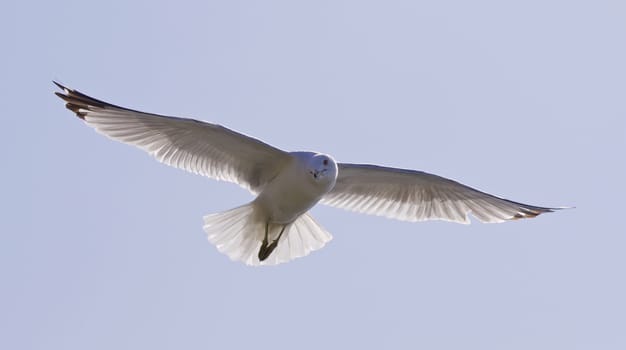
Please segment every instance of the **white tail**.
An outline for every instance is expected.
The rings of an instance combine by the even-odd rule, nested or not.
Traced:
[[[285,231],[276,248],[267,259],[261,262],[258,257],[258,252],[265,233],[265,222],[255,211],[253,202],[221,213],[204,215],[204,229],[208,236],[208,240],[215,245],[218,251],[227,255],[230,259],[243,262],[248,265],[272,265],[286,262],[299,257],[306,256],[312,251],[322,248],[333,237],[318,224],[309,214],[305,213],[286,227]],[[270,234],[270,241],[276,237],[282,228],[282,225],[270,224],[269,228]]]

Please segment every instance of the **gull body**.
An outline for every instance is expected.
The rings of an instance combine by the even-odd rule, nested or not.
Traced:
[[[337,176],[337,164],[330,156],[312,152],[290,152],[292,159],[276,177],[265,186],[253,202],[259,212],[268,222],[276,224],[287,224],[291,223],[314,206],[334,187]]]
[[[287,152],[219,125],[192,119],[166,116],[138,111],[114,105],[94,98],[54,82],[62,91],[55,94],[66,102],[65,106],[95,130],[113,139],[133,145],[147,152],[161,162],[207,177],[237,183],[257,196],[252,201],[237,208],[204,216],[204,229],[210,242],[220,251],[232,259],[250,265],[270,265],[285,262],[305,255],[324,246],[333,237],[307,213],[315,204],[320,203],[358,212],[407,221],[443,220],[467,224],[469,213],[482,222],[493,223],[533,217],[559,209],[524,204],[488,194],[446,178],[420,171],[365,164],[338,163],[329,155],[313,152]]]

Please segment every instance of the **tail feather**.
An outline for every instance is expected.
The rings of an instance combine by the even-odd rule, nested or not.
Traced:
[[[241,261],[248,265],[273,265],[289,261],[293,259],[307,255],[311,252],[321,248],[332,239],[331,235],[314,220],[310,215],[305,213],[292,223],[288,224],[283,235],[276,248],[268,258],[261,262],[258,258],[258,252],[265,233],[265,222],[255,211],[253,203],[244,205],[221,213],[209,214],[204,217],[204,229],[210,242],[214,244],[219,251],[227,255],[232,260]],[[270,234],[270,240],[274,239],[282,229],[282,225],[270,224],[269,228]]]

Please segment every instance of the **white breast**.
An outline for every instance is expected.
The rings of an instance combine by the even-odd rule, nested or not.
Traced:
[[[327,185],[314,181],[307,168],[307,159],[299,154],[278,175],[276,178],[266,185],[255,200],[256,205],[262,215],[266,216],[266,220],[273,223],[286,224],[292,222],[307,211],[317,203],[330,189]]]

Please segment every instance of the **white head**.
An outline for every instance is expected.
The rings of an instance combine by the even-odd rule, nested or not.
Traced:
[[[299,158],[303,160],[305,165],[306,171],[309,178],[313,183],[326,189],[326,191],[330,191],[334,187],[338,172],[337,164],[332,157],[324,154],[309,152],[295,152]]]

